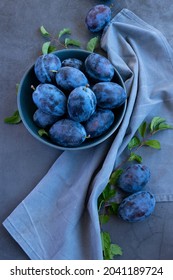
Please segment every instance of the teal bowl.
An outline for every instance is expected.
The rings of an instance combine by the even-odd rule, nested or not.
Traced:
[[[113,133],[117,132],[118,128],[120,125],[124,117],[127,105],[127,100],[123,105],[116,109],[116,113],[114,122],[107,132],[99,137],[91,139],[87,139],[80,145],[76,147],[65,147],[58,145],[54,143],[46,136],[39,136],[38,131],[40,128],[34,123],[33,118],[34,113],[37,108],[33,102],[32,97],[33,90],[31,87],[33,84],[35,88],[40,82],[37,79],[34,72],[34,65],[32,65],[28,71],[24,75],[20,83],[17,100],[18,108],[23,124],[30,133],[33,136],[39,141],[51,147],[62,150],[80,150],[89,148],[97,145],[101,143],[111,136]],[[76,58],[85,61],[90,52],[83,50],[79,50],[74,49],[70,50],[60,50],[53,53],[58,56],[61,61],[68,58]],[[125,89],[124,83],[120,75],[115,68],[115,73],[112,81],[117,83]]]

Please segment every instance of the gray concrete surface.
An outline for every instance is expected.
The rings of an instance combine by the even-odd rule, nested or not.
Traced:
[[[0,137],[0,260],[19,259],[28,259],[28,257],[3,227],[1,223],[35,186],[48,170],[61,152],[40,143],[30,135],[22,124],[16,125],[8,125],[3,123],[3,119],[11,114],[17,109],[15,84],[20,82],[21,77],[26,70],[35,60],[40,53],[44,39],[40,36],[39,27],[43,24],[51,33],[55,34],[64,27],[69,27],[72,31],[72,37],[80,40],[84,49],[91,35],[86,29],[84,23],[84,19],[87,11],[94,5],[100,3],[114,4],[113,9],[115,15],[121,9],[125,7],[131,10],[147,22],[162,31],[173,48],[173,31],[172,26],[173,8],[173,4],[171,0],[160,0],[156,1],[148,0],[105,1],[87,0],[54,0],[50,1],[42,0],[1,0],[0,5],[0,61],[1,69],[0,74],[1,96],[0,109],[1,130]],[[173,239],[172,235],[173,221],[172,215],[173,211],[173,203],[158,203],[154,214],[145,224],[130,224],[124,223],[114,218],[106,227],[111,233],[112,241],[120,245],[123,250],[123,256],[117,259],[173,259]]]

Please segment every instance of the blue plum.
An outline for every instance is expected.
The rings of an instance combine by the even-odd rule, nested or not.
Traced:
[[[76,58],[68,58],[62,61],[62,67],[63,67],[67,66],[76,68],[80,70],[84,69],[83,68],[83,61],[80,60]]]
[[[126,168],[126,169],[121,175],[118,180],[118,184],[119,188],[120,188],[126,192],[131,193],[133,193],[141,190],[148,182],[150,178],[150,171],[148,167],[144,165],[140,164],[132,164],[132,165]]]
[[[109,109],[117,108],[123,104],[127,98],[127,94],[123,87],[122,88],[119,84],[112,82],[101,82],[96,84],[95,84],[92,89],[94,92],[96,96],[97,100],[97,105],[102,108]]]
[[[46,54],[39,56],[36,61],[34,67],[34,71],[37,78],[41,83],[50,83],[54,82],[55,74],[53,71],[57,71],[59,70],[61,66],[61,62],[59,58],[56,55],[52,54]]]
[[[140,191],[133,194],[132,194],[124,199],[122,201],[119,206],[118,211],[118,216],[124,220],[124,221],[131,222],[139,222],[144,220],[152,214],[154,210],[156,201],[155,200],[154,196],[149,192],[145,191]]]
[[[96,103],[97,103],[95,94],[93,92],[90,88],[82,86],[75,88],[69,95],[67,102],[67,108],[70,118],[76,121],[81,122],[88,120],[90,117],[94,112],[96,108]]]
[[[33,116],[33,120],[36,124],[37,126],[42,128],[46,128],[50,126],[54,123],[59,119],[59,117],[49,114],[46,113],[39,109],[37,109],[34,114]]]
[[[37,86],[32,95],[33,100],[36,106],[44,112],[48,114],[51,114],[56,116],[60,116],[64,115],[66,111],[66,107],[67,99],[64,93],[59,89],[55,86],[51,84],[48,84],[44,83],[46,84],[41,84]]]
[[[108,6],[101,4],[100,5],[96,5],[89,10],[85,19],[85,22],[88,28],[91,32],[98,32],[104,29],[106,25],[110,22],[111,18],[111,10]]]
[[[86,77],[83,72],[78,69],[68,66],[64,66],[66,67],[61,67],[59,71],[57,72],[55,77],[57,85],[64,90],[71,91],[75,88],[81,86],[86,86],[88,83],[88,81]]]
[[[107,82],[111,81],[114,75],[114,68],[113,66],[107,58],[99,54],[93,53],[92,53],[86,58],[85,63],[85,70],[89,77],[97,81],[106,82]]]
[[[78,122],[68,119],[62,119],[53,124],[49,131],[49,135],[52,141],[57,144],[66,147],[74,147],[78,146],[83,142],[85,141],[86,137],[86,132],[83,126]]]
[[[88,137],[93,138],[97,137],[104,134],[111,126],[113,124],[114,120],[114,114],[111,110],[105,109],[97,109],[91,116],[84,124],[85,129]]]

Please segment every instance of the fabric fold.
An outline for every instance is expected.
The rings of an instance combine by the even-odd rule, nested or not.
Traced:
[[[104,32],[101,41],[101,46],[107,53],[109,59],[119,72],[125,83],[128,95],[128,104],[125,116],[119,130],[112,137],[96,147],[82,151],[71,152],[67,151],[62,153],[45,176],[27,197],[20,203],[3,224],[12,236],[19,244],[31,259],[102,259],[102,249],[100,235],[100,229],[97,208],[97,201],[98,197],[104,189],[114,168],[126,154],[126,146],[143,120],[150,121],[152,117],[157,116],[165,118],[168,123],[173,124],[172,112],[173,108],[173,69],[172,64],[173,52],[166,39],[160,32],[139,18],[129,10],[124,9],[114,17]],[[173,165],[173,156],[172,131],[168,129],[165,133],[158,133],[157,138],[161,143],[162,148],[159,152],[148,148],[141,151],[141,155],[151,171],[152,177],[146,188],[150,190],[156,197],[157,201],[173,201],[173,191],[172,186],[173,174],[169,167]]]

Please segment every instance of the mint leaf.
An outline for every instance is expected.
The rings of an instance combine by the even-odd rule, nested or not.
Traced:
[[[111,185],[115,185],[118,179],[122,173],[123,171],[123,169],[119,169],[115,171],[111,174],[109,181],[109,182]]]
[[[103,195],[101,194],[98,199],[98,211],[100,211],[102,207],[102,206],[104,203]]]
[[[70,35],[71,34],[71,30],[69,28],[65,28],[63,29],[59,32],[58,37],[59,38],[64,35],[66,34]]]
[[[109,251],[111,242],[110,234],[107,232],[101,232],[101,238],[103,251],[105,251],[107,248]]]
[[[105,260],[112,260],[115,255],[122,255],[122,251],[120,247],[119,246],[115,244],[111,244],[111,240],[110,235],[108,232],[101,232],[101,238],[103,251],[103,255]]]
[[[134,136],[130,141],[128,145],[128,149],[130,150],[140,145],[141,142],[140,141],[138,137],[136,136]]]
[[[50,45],[49,45],[48,49],[48,53],[51,53],[57,50],[56,46]]]
[[[67,46],[71,45],[79,47],[81,46],[81,44],[78,40],[74,40],[69,38],[66,38],[65,41],[65,47],[69,47]]]
[[[158,140],[147,140],[149,141],[145,141],[143,144],[152,148],[156,149],[160,149],[161,148],[160,143]]]
[[[102,214],[104,215],[99,215],[99,218],[100,224],[104,224],[108,222],[110,217],[107,215]]]
[[[145,121],[139,126],[138,131],[141,137],[144,137],[146,132],[147,124]]]
[[[88,41],[86,49],[91,52],[93,52],[97,46],[99,41],[99,37],[97,37],[99,36],[95,37],[89,40],[89,43]]]
[[[137,161],[139,163],[143,162],[142,161],[142,157],[140,155],[133,153],[131,153],[129,159],[128,157],[128,161]]]
[[[111,187],[110,183],[108,183],[106,187],[102,193],[102,194],[104,201],[108,201],[110,199],[115,196],[116,192],[116,190]]]
[[[47,42],[45,42],[42,46],[42,53],[44,54],[48,54],[50,45],[51,42],[49,41]]]
[[[161,130],[169,129],[173,129],[173,126],[166,123],[160,123],[158,126],[156,131],[154,132],[157,132]]]
[[[112,215],[110,214],[117,215],[119,206],[119,204],[115,202],[111,202],[109,206],[108,205],[108,209],[107,209],[109,214]]]
[[[50,36],[50,33],[45,29],[43,25],[40,27],[40,31],[43,36]]]
[[[43,129],[39,129],[38,132],[38,133],[40,137],[45,136],[43,135],[49,136],[47,132]]]
[[[20,84],[18,82],[16,85],[16,94],[18,94]]]
[[[164,122],[165,122],[165,119],[163,118],[158,117],[154,117],[151,122],[150,125],[150,131],[151,133],[155,131],[156,129],[157,131],[158,125],[159,125]]]
[[[12,116],[8,117],[7,116],[4,120],[5,123],[12,124],[17,124],[21,122],[21,118],[19,114],[19,112],[17,109]]]
[[[112,244],[110,245],[110,249],[112,257],[112,258],[117,255],[122,255],[122,251],[121,247],[116,244]]]

